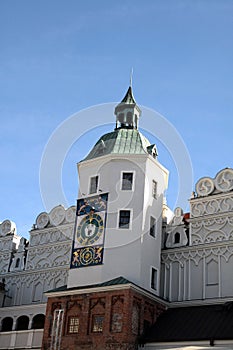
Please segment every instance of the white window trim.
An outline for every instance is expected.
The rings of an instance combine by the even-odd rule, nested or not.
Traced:
[[[100,178],[99,174],[95,174],[97,175],[91,175],[89,178],[88,192],[87,192],[89,195],[93,195],[98,193],[99,191],[99,182]],[[98,177],[98,183],[97,187],[96,192],[90,193],[91,187],[91,179],[95,177]]]
[[[159,272],[158,274],[158,269],[153,266],[150,267],[150,289],[153,291],[158,291],[158,276]],[[156,272],[156,288],[154,288],[151,286],[152,284],[152,271],[155,270]]]
[[[120,190],[123,192],[130,192],[134,191],[135,187],[135,174],[136,174],[135,170],[124,170],[122,171],[121,172],[120,188]],[[131,173],[133,174],[132,189],[130,190],[124,190],[122,189],[123,181],[123,173]]]
[[[131,208],[120,208],[119,210],[118,208],[117,222],[117,226],[116,228],[121,231],[132,230],[132,223],[133,213],[133,209]],[[130,217],[129,228],[120,228],[119,225],[120,215],[120,211],[124,211],[122,210],[126,210],[130,211]]]

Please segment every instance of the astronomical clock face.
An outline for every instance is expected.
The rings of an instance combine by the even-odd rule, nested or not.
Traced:
[[[99,244],[102,243],[104,224],[103,218],[101,213],[92,213],[80,218],[81,219],[78,224],[77,229],[77,238],[76,236],[77,242],[76,247],[79,246],[88,246],[96,244],[98,242]]]
[[[105,224],[106,219],[107,215],[107,209],[108,193],[102,194],[85,198],[78,199],[77,204],[77,209],[76,213],[77,217],[77,223],[72,250],[72,254],[70,268],[79,268],[99,265],[103,264],[104,248]]]

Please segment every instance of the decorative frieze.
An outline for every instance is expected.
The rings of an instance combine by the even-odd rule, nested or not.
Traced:
[[[233,215],[231,216],[213,217],[196,221],[196,220],[190,223],[191,237],[191,244],[196,245],[200,244],[233,240]]]
[[[222,256],[225,260],[227,263],[229,259],[233,254],[233,243],[232,245],[226,244],[228,245],[220,245],[222,246],[215,245],[211,247],[205,247],[201,249],[192,249],[194,248],[187,249],[180,251],[168,251],[170,252],[164,251],[162,252],[161,259],[162,263],[164,263],[169,270],[170,266],[170,263],[175,262],[179,263],[182,267],[184,266],[184,262],[186,262],[190,260],[194,261],[195,265],[198,265],[201,259],[211,257],[215,257]]]
[[[46,268],[57,267],[62,266],[69,265],[70,261],[71,249],[71,242],[69,242],[65,244],[59,244],[42,247],[41,247],[30,249],[27,261],[26,270],[30,270]]]
[[[56,227],[43,230],[39,231],[31,231],[30,247],[47,244],[52,243],[63,242],[68,240],[72,240],[73,236],[73,232],[74,228],[73,223],[72,225]]]
[[[194,202],[191,201],[191,209],[190,207],[191,213],[191,217],[197,217],[205,215],[209,215],[225,213],[228,212],[233,211],[233,194],[230,194],[230,195],[222,197],[222,196],[217,198],[209,197],[207,198],[209,199],[203,199],[202,201]]]

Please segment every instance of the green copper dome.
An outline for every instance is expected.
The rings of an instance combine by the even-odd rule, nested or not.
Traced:
[[[89,160],[109,154],[126,154],[124,155],[131,154],[152,154],[151,151],[154,145],[151,145],[147,138],[142,135],[137,129],[124,129],[122,128],[106,134],[101,137],[87,156],[83,161]]]
[[[132,154],[136,155],[145,154],[149,154],[156,158],[157,154],[156,146],[151,144],[138,130],[138,120],[140,116],[141,112],[140,108],[138,107],[134,98],[131,85],[128,89],[126,94],[120,104],[117,105],[115,109],[116,119],[116,127],[114,131],[106,134],[101,137],[95,145],[87,156],[87,157],[82,160],[84,161],[92,159],[110,154],[128,155]]]

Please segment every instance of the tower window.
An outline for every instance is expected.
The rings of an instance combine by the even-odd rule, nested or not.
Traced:
[[[156,200],[157,196],[157,183],[154,179],[152,182],[152,194],[153,198],[155,198]]]
[[[120,210],[119,221],[119,228],[128,229],[129,229],[130,225],[130,210]]]
[[[98,183],[99,177],[97,176],[93,176],[95,177],[91,177],[90,180],[90,187],[89,194],[92,194],[97,192],[98,187]]]
[[[125,190],[132,190],[133,184],[133,173],[131,172],[123,172],[122,177],[122,188],[120,189]]]
[[[71,317],[69,318],[68,329],[68,333],[78,333],[79,329],[79,318],[77,317]]]
[[[154,217],[150,217],[150,231],[149,231],[151,236],[154,237],[156,236],[156,219]]]
[[[104,316],[102,315],[93,315],[92,326],[92,332],[96,332],[99,333],[103,332],[103,330]]]
[[[157,290],[157,271],[156,269],[152,267],[151,274],[151,288],[155,290]]]
[[[132,121],[133,118],[131,117],[133,116],[132,112],[128,112],[126,117],[126,121],[128,125],[132,125],[133,124]]]

